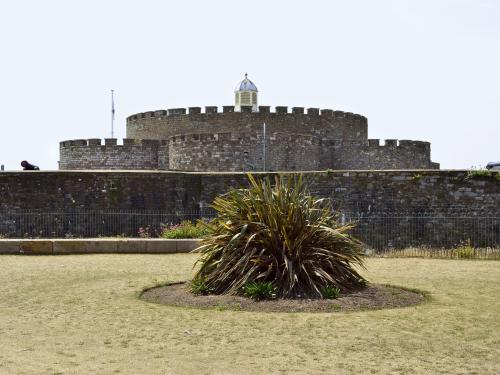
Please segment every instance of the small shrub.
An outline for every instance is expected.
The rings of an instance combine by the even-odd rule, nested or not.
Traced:
[[[243,288],[243,294],[247,297],[257,300],[268,299],[276,298],[276,287],[273,282],[255,281],[254,282],[250,282],[246,284]]]
[[[456,251],[457,257],[461,259],[471,259],[475,258],[475,250],[469,245],[465,245],[457,248]]]
[[[208,287],[204,278],[196,278],[191,281],[190,286],[190,290],[193,294],[198,295],[205,295],[209,293],[210,291],[209,287]]]
[[[420,174],[415,174],[412,176],[412,180],[416,181],[420,181],[421,180],[423,176]]]
[[[151,237],[150,228],[148,225],[147,227],[143,228],[144,227],[140,227],[138,231],[138,236],[141,238],[149,238]]]
[[[334,285],[330,284],[328,284],[322,288],[322,294],[324,298],[329,299],[338,299],[341,293],[340,289]]]
[[[210,234],[210,230],[204,222],[200,221],[193,223],[189,221],[182,221],[180,224],[168,226],[163,228],[161,235],[162,238],[171,239],[180,239],[199,238],[203,238]]]

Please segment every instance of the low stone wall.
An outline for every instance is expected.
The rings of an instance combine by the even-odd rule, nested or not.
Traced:
[[[192,251],[198,247],[198,239],[181,239],[177,240],[165,239],[123,239],[118,239],[0,239],[0,254],[37,255],[56,255],[79,254],[120,253],[187,253]]]
[[[124,233],[131,236],[137,235],[138,228],[148,225],[157,231],[162,223],[170,223],[171,218],[195,219],[200,217],[200,208],[208,206],[215,197],[226,192],[232,187],[243,187],[248,184],[245,173],[212,173],[112,171],[71,171],[63,172],[25,171],[25,172],[0,172],[0,235],[22,238],[29,236],[57,237],[57,233],[70,233],[74,236],[95,236],[90,229],[98,227],[100,235],[115,236]],[[405,170],[401,171],[327,171],[302,173],[313,195],[331,199],[334,206],[360,225],[359,237],[375,248],[425,244],[435,246],[451,246],[470,241],[475,246],[500,246],[500,173],[470,173],[466,171]],[[274,177],[274,173],[254,173],[256,177]],[[146,219],[151,214],[155,219]]]
[[[178,211],[198,209],[211,203],[215,197],[228,191],[229,187],[238,187],[247,185],[246,173],[203,173],[139,171],[20,171],[16,172],[0,172],[0,211],[19,209],[40,209],[47,213],[59,210],[82,209],[98,210],[119,209]],[[319,196],[331,198],[338,207],[348,211],[375,212],[445,212],[458,211],[470,213],[500,213],[500,179],[498,173],[470,175],[467,171],[413,170],[396,171],[338,171],[304,172],[303,176],[308,182],[312,193]],[[255,173],[255,176],[273,176],[273,173]]]

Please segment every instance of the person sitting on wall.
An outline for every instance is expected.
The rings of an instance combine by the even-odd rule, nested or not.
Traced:
[[[30,163],[25,160],[21,162],[21,166],[23,167],[23,170],[40,170],[38,166],[30,164]]]

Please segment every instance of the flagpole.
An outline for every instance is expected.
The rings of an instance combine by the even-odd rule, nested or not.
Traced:
[[[114,138],[114,119],[115,115],[114,100],[114,90],[111,90],[111,138]]]
[[[263,126],[263,171],[266,171],[266,124],[264,121]]]

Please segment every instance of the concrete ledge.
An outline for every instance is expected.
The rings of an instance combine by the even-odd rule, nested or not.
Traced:
[[[111,253],[134,253],[138,254],[147,253],[187,253],[198,247],[198,239],[145,239],[119,238],[105,239],[96,238],[92,239],[0,239],[0,254],[50,255],[69,254],[88,254]]]
[[[45,255],[53,253],[53,244],[51,241],[37,240],[29,240],[25,241],[19,241],[19,251],[21,254],[34,255]]]

